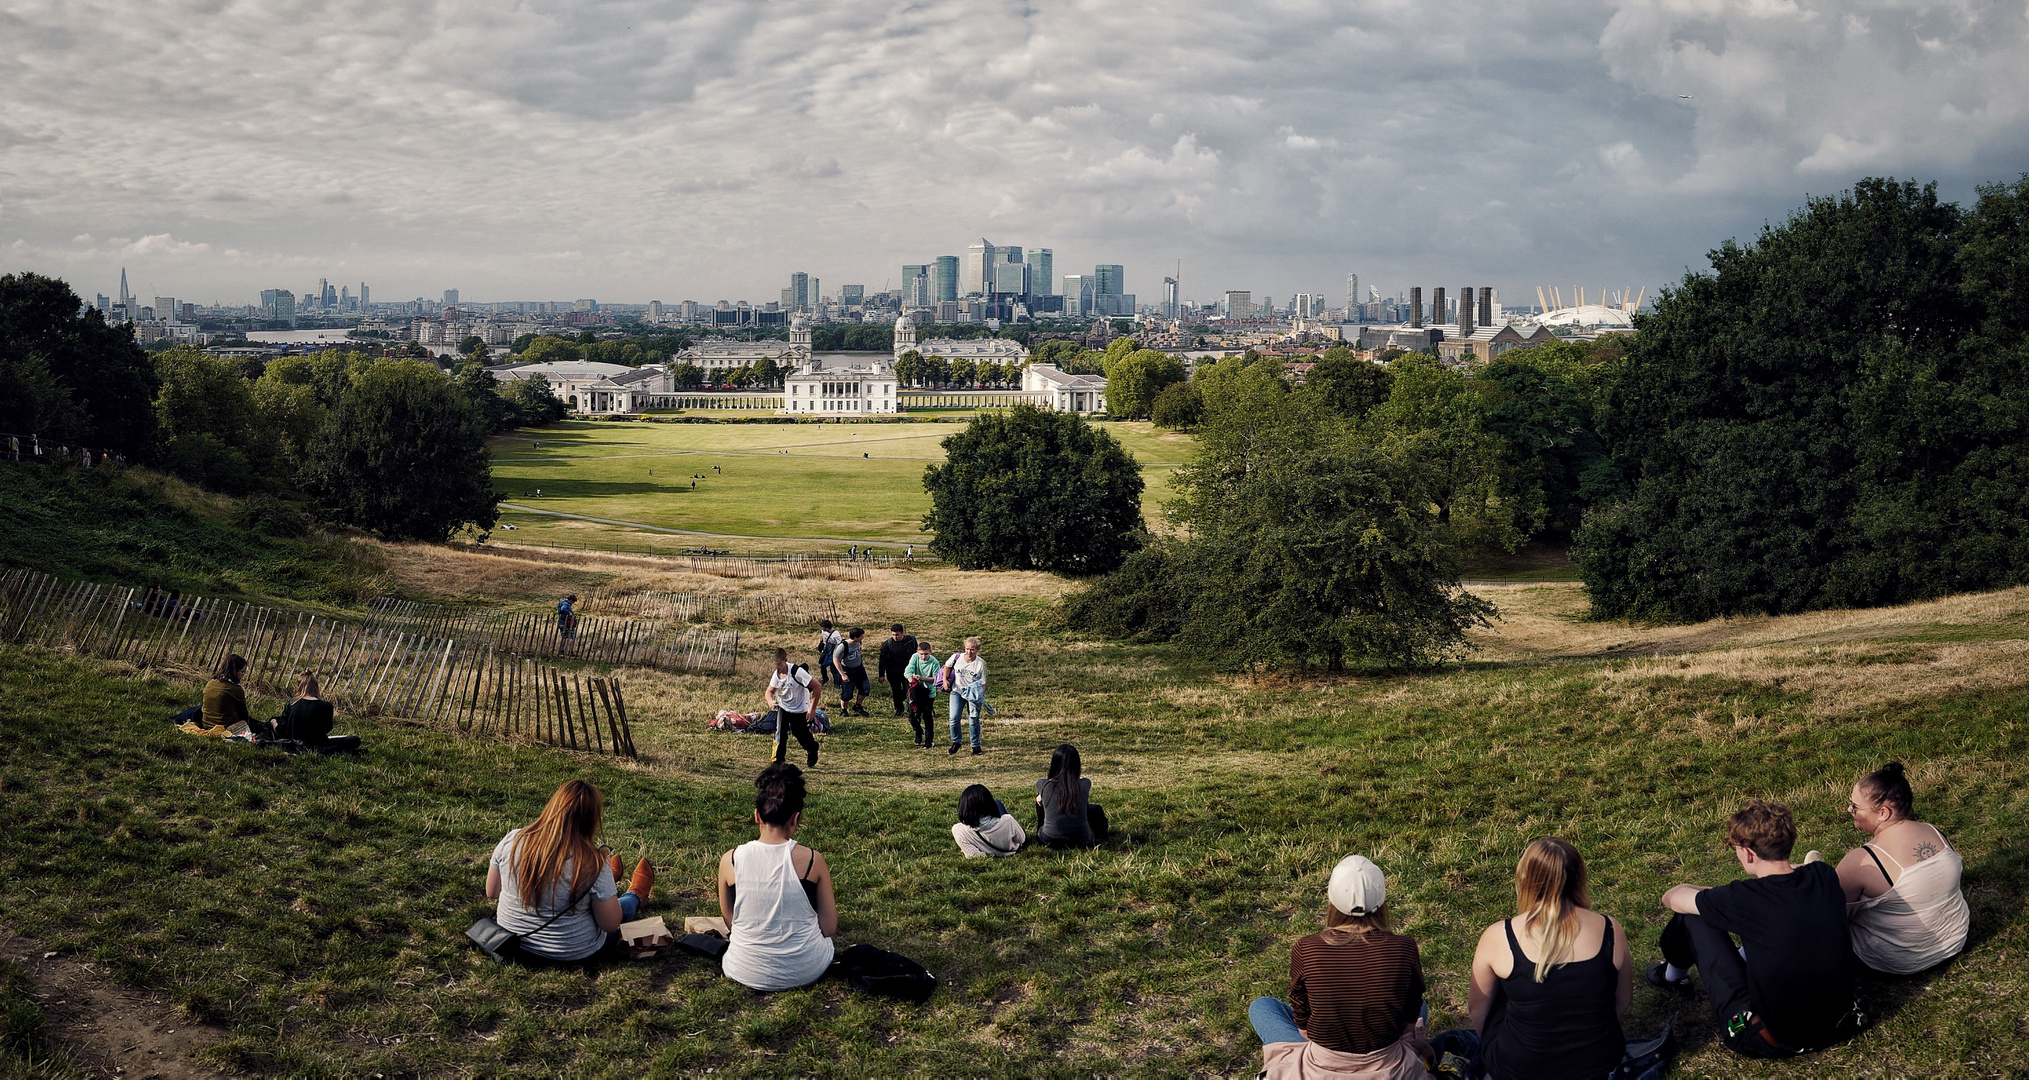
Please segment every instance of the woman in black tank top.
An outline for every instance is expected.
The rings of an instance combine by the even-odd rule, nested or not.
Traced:
[[[1518,915],[1486,930],[1475,958],[1471,991],[1474,1018],[1480,1031],[1483,1068],[1492,1080],[1603,1080],[1625,1057],[1625,1040],[1618,1020],[1631,1002],[1632,978],[1624,931],[1607,917],[1597,946],[1580,958],[1575,945],[1589,921],[1579,913],[1590,911],[1583,862],[1573,846],[1555,837],[1533,842],[1517,868]],[[1529,960],[1515,931],[1518,922],[1526,926],[1546,966]],[[1510,973],[1501,977],[1493,961],[1504,950],[1511,963]]]

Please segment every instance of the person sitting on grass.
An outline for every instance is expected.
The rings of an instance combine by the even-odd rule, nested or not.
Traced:
[[[1965,947],[1971,916],[1961,885],[1963,859],[1937,828],[1914,817],[1913,793],[1900,762],[1893,762],[1860,778],[1852,790],[1847,808],[1856,828],[1870,837],[1870,842],[1848,852],[1836,869],[1846,900],[1852,950],[1869,970],[1901,976],[1925,970],[1955,956]]]
[[[1663,904],[1676,913],[1665,926],[1660,942],[1664,960],[1647,968],[1646,979],[1663,990],[1687,991],[1689,968],[1697,968],[1727,1047],[1742,1056],[1760,1058],[1789,1057],[1835,1043],[1854,1008],[1844,890],[1834,869],[1821,862],[1793,865],[1788,860],[1797,836],[1791,810],[1779,803],[1751,800],[1727,820],[1727,841],[1749,878],[1713,888],[1679,883],[1664,893]],[[1744,947],[1737,950],[1731,936],[1737,933]]]
[[[730,930],[729,943],[721,959],[722,973],[748,988],[765,992],[805,987],[822,977],[833,961],[838,917],[831,878],[825,858],[814,849],[800,848],[795,839],[807,795],[803,773],[793,764],[777,762],[764,769],[755,782],[754,818],[760,837],[725,853],[719,862],[718,879],[721,914]]]
[[[1516,869],[1517,916],[1489,926],[1480,938],[1472,962],[1468,1004],[1473,1027],[1479,1033],[1482,1068],[1490,1080],[1557,1080],[1564,1077],[1604,1080],[1625,1058],[1625,1040],[1619,1021],[1632,1001],[1632,966],[1625,928],[1591,909],[1585,864],[1575,847],[1560,838],[1538,838],[1525,851]]]
[[[1418,947],[1411,938],[1391,932],[1383,872],[1365,856],[1351,855],[1340,861],[1329,878],[1325,931],[1298,939],[1291,954],[1289,1001],[1263,996],[1250,1003],[1249,1019],[1263,1043],[1264,1075],[1270,1079],[1349,1075],[1376,1080],[1422,1080],[1429,1077],[1430,1050],[1421,1018],[1425,988]]]
[[[509,831],[493,849],[486,880],[486,897],[498,900],[496,920],[504,930],[521,935],[519,949],[536,958],[565,962],[587,959],[607,948],[618,948],[620,924],[635,917],[651,892],[655,873],[646,858],[638,862],[626,893],[615,896],[623,867],[617,855],[594,844],[603,823],[603,794],[584,780],[567,781],[552,795],[534,824]]]
[[[240,681],[248,665],[247,659],[236,652],[224,658],[219,664],[204,689],[201,715],[203,727],[230,727],[250,721],[245,693]]]
[[[1081,759],[1076,746],[1067,743],[1059,745],[1053,753],[1047,776],[1036,784],[1038,817],[1037,838],[1052,848],[1094,847],[1105,838],[1107,827],[1103,810],[1090,804],[1091,781],[1081,776]]]
[[[314,671],[305,670],[297,675],[297,695],[284,709],[275,726],[275,737],[279,739],[292,739],[314,746],[323,744],[329,736],[333,725],[334,709],[332,703],[319,699],[319,684]]]
[[[903,671],[908,682],[908,713],[916,745],[925,748],[932,746],[934,709],[935,681],[941,666],[934,653],[932,645],[926,640],[918,640],[916,652]]]
[[[1006,812],[1005,808],[983,784],[972,784],[964,789],[959,800],[959,820],[952,828],[953,837],[964,857],[1006,857],[1017,853],[1026,842],[1026,835],[1018,820]]]

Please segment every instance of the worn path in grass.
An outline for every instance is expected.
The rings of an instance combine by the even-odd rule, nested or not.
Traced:
[[[750,781],[766,740],[705,731],[711,710],[755,704],[766,648],[809,649],[807,628],[746,627],[741,669],[730,679],[623,672],[645,760],[633,765],[350,717],[372,746],[360,759],[285,759],[179,735],[156,719],[193,690],[46,655],[0,655],[0,832],[0,904],[14,925],[124,984],[158,989],[228,1033],[199,1059],[257,1074],[730,1075],[1251,1076],[1260,1058],[1243,1012],[1251,996],[1285,992],[1289,942],[1319,927],[1326,874],[1340,855],[1363,851],[1388,870],[1392,908],[1422,949],[1436,1024],[1464,1023],[1467,966],[1479,929],[1511,912],[1513,861],[1535,835],[1567,835],[1589,858],[1595,904],[1630,925],[1638,961],[1653,957],[1666,885],[1738,876],[1719,839],[1722,816],[1745,795],[1779,797],[1797,808],[1806,846],[1837,853],[1858,840],[1839,814],[1852,776],[1892,756],[1910,763],[1921,810],[1965,853],[1975,937],[1966,955],[1922,979],[1865,986],[1877,1027],[1804,1063],[1739,1063],[1715,1043],[1701,997],[1684,1006],[1682,1076],[2013,1076],[2028,1066],[2029,922],[2029,689],[2003,654],[1950,658],[1948,649],[2018,639],[2019,594],[1702,628],[1708,640],[1668,654],[1663,629],[1577,622],[1570,585],[1488,590],[1510,613],[1466,666],[1421,675],[1245,680],[1212,673],[1191,656],[1063,636],[1041,623],[1053,578],[924,571],[849,581],[752,582],[744,587],[830,595],[862,625],[899,617],[940,643],[982,634],[1001,716],[987,727],[987,757],[912,750],[901,721],[852,718],[824,743],[803,839],[827,854],[839,885],[842,942],[872,941],[923,960],[944,983],[923,1008],[870,999],[829,983],[807,992],[753,996],[680,956],[586,972],[494,968],[463,945],[490,846],[569,776],[588,776],[608,793],[606,840],[659,866],[657,911],[678,916],[713,911],[711,868],[720,850],[749,837]],[[958,789],[978,779],[1019,809],[1057,741],[1074,741],[1120,834],[1102,850],[960,861],[948,836]],[[500,557],[412,551],[395,563],[403,582],[467,592],[491,579],[526,581]],[[568,572],[610,574],[609,587],[668,587],[687,579],[628,560],[587,558]],[[1638,987],[1628,1030],[1649,1032],[1679,1003]],[[1653,647],[1648,657],[1596,656],[1616,633]]]

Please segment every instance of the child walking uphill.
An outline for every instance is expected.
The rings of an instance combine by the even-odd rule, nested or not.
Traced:
[[[929,641],[918,641],[916,652],[903,670],[908,686],[908,715],[914,734],[915,745],[924,749],[932,746],[935,685],[940,666]]]

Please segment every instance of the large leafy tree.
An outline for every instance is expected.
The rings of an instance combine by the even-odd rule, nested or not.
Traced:
[[[106,324],[97,311],[83,311],[78,296],[63,281],[33,273],[0,275],[0,430],[112,450],[140,461],[155,450],[157,381],[152,364],[127,327]]]
[[[1156,398],[1169,386],[1185,382],[1190,376],[1182,361],[1170,354],[1149,348],[1125,353],[1110,361],[1107,367],[1106,397],[1108,414],[1115,419],[1136,419],[1148,417]]]
[[[1477,554],[1516,550],[1541,526],[1543,517],[1541,490],[1520,470],[1511,444],[1493,429],[1487,383],[1469,371],[1446,367],[1420,354],[1408,354],[1393,362],[1394,377],[1388,399],[1368,413],[1369,424],[1420,466],[1438,523],[1451,529],[1467,551]]]
[[[1749,244],[1727,243],[1711,254],[1713,273],[1690,275],[1663,296],[1607,382],[1604,435],[1615,464],[1633,482],[1630,498],[1590,513],[1574,547],[1598,611],[1686,618],[1886,603],[2019,582],[2029,561],[2029,372],[2021,335],[2028,182],[1985,188],[1970,211],[1939,201],[1934,187],[1870,178],[1840,196],[1817,199]]]
[[[1361,360],[1346,346],[1335,346],[1320,355],[1308,375],[1305,383],[1330,408],[1341,415],[1357,418],[1362,417],[1387,400],[1392,389],[1394,374],[1389,366]]]
[[[1142,478],[1136,460],[1110,435],[1076,416],[1021,405],[1003,414],[981,414],[962,431],[943,440],[947,463],[928,467],[923,481],[933,503],[921,527],[935,534],[930,549],[962,568],[1042,570],[1079,574],[1113,571],[1140,543]]]
[[[244,377],[239,362],[211,356],[189,346],[177,346],[153,357],[160,385],[155,407],[160,431],[159,463],[167,470],[213,489],[240,495],[285,477],[279,441],[263,422],[251,381]]]
[[[485,530],[495,524],[500,497],[492,491],[486,423],[465,394],[431,364],[383,359],[356,369],[330,420],[310,446],[303,480],[323,513],[334,520],[395,538],[442,541],[469,522]]]

